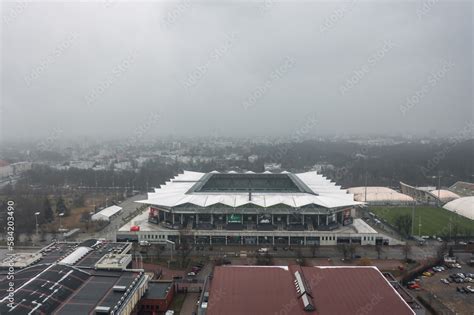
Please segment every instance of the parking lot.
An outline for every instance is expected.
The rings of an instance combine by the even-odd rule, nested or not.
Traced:
[[[469,282],[457,283],[453,280],[460,277],[454,275],[460,273],[467,274],[474,273],[474,267],[469,266],[463,260],[459,260],[461,268],[448,268],[445,270],[440,272],[436,272],[431,276],[428,277],[424,276],[419,277],[420,281],[420,289],[417,291],[410,291],[415,294],[415,292],[425,298],[437,300],[446,306],[453,313],[470,315],[474,314],[474,293],[466,293],[459,292],[457,288],[465,287],[469,286],[474,288],[474,282]],[[442,279],[448,279],[452,282],[446,281],[442,282]],[[451,279],[449,275],[453,275]]]

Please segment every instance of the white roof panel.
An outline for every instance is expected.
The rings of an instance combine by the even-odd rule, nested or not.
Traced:
[[[310,172],[295,174],[313,193],[301,192],[295,192],[269,193],[259,192],[253,193],[250,201],[248,193],[237,192],[209,193],[197,192],[187,193],[206,173],[184,171],[184,173],[179,174],[159,188],[148,194],[148,200],[137,201],[141,203],[146,203],[159,206],[172,207],[189,203],[202,207],[208,207],[219,203],[232,207],[238,207],[248,204],[252,204],[264,207],[268,207],[280,204],[284,204],[290,207],[300,207],[305,205],[312,204],[330,208],[335,207],[350,206],[362,203],[353,200],[353,194],[349,194],[339,186],[329,180],[316,172]],[[235,174],[235,171],[230,171],[229,174]]]

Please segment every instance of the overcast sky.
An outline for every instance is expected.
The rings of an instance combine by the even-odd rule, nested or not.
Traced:
[[[1,132],[4,140],[48,137],[61,129],[62,137],[90,136],[120,138],[137,131],[145,137],[168,135],[227,135],[231,136],[288,135],[308,125],[308,135],[362,134],[454,133],[473,120],[472,75],[473,1],[402,1],[298,2],[254,1],[220,3],[224,1],[124,2],[110,0],[105,2],[37,1],[28,3],[2,2]]]

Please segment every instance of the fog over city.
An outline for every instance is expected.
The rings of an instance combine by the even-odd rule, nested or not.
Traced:
[[[472,1],[394,1],[312,2],[236,1],[224,4],[214,1],[140,2],[109,1],[97,2],[58,1],[2,2],[1,117],[1,141],[45,138],[56,130],[61,130],[61,139],[83,136],[118,139],[125,137],[145,121],[153,127],[146,129],[145,137],[218,135],[240,137],[290,134],[310,119],[316,121],[310,135],[453,135],[473,120],[472,84]]]

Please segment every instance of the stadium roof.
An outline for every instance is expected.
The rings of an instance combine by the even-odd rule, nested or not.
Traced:
[[[204,173],[188,171],[184,171],[151,193],[148,193],[148,199],[139,201],[138,202],[170,208],[188,204],[204,207],[220,204],[232,207],[237,207],[250,204],[262,207],[268,207],[281,204],[296,208],[312,204],[329,208],[357,205],[361,203],[354,201],[353,196],[323,176],[314,172],[310,172],[295,174],[290,173],[264,174],[246,173],[242,174],[230,173]]]
[[[443,208],[468,218],[472,220],[474,220],[474,196],[470,197],[464,197],[457,199],[454,200],[444,205]]]
[[[385,201],[392,202],[396,201],[403,202],[412,202],[413,198],[405,194],[400,193],[392,189],[385,187],[353,187],[348,189],[348,192],[354,194],[355,201],[366,202],[373,202],[377,201],[380,202]]]
[[[287,267],[269,266],[223,266],[215,268],[210,285],[210,290],[208,306],[206,314],[210,315],[223,314],[229,315],[246,314],[285,314],[304,315],[363,314],[408,315],[415,314],[377,268],[371,266],[367,267],[337,267],[333,266],[325,267],[309,267],[291,266]]]

